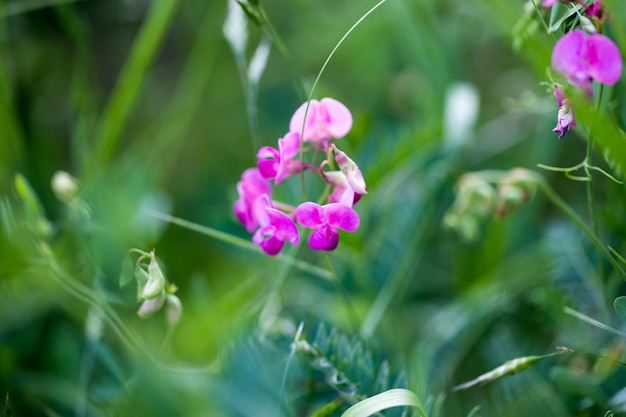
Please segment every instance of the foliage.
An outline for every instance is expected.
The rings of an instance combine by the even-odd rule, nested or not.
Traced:
[[[626,196],[623,172],[626,162],[626,85],[615,69],[626,53],[626,3],[619,0],[506,0],[256,1],[7,0],[0,3],[0,381],[6,392],[2,415],[133,416],[137,415],[242,416],[581,416],[626,414],[626,321]],[[349,108],[351,130],[323,151],[307,141],[308,160],[340,166],[315,183],[302,174],[283,178],[275,192],[282,220],[291,214],[289,204],[331,194],[329,179],[350,175],[351,197],[367,193],[355,206],[359,221],[333,231],[342,241],[334,250],[319,252],[306,245],[311,234],[331,229],[322,201],[304,206],[302,237],[267,257],[239,222],[235,205],[242,171],[258,163],[256,152],[275,145],[299,105],[330,97]],[[611,52],[611,69],[591,55],[603,47]],[[271,235],[276,224],[265,222],[258,242]],[[553,58],[554,46],[569,33],[568,44]],[[266,162],[285,156],[274,149]],[[581,34],[592,27],[603,35]]]

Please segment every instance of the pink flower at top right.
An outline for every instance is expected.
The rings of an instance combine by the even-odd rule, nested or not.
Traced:
[[[590,96],[592,95],[592,81],[610,85],[616,83],[621,77],[623,62],[618,48],[612,40],[601,34],[588,34],[582,30],[578,29],[565,34],[556,44],[552,53],[552,67],[569,80],[572,85],[585,89]]]

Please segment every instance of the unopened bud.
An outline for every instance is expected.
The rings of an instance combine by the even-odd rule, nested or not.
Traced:
[[[479,218],[485,218],[491,214],[494,208],[496,197],[496,192],[493,186],[486,181],[473,174],[465,174],[459,181],[457,187],[457,198],[454,205],[457,210],[470,214]]]
[[[159,266],[154,254],[154,250],[150,254],[150,262],[148,266],[148,280],[143,290],[141,297],[146,300],[154,298],[161,294],[164,289],[165,285],[165,278]]]
[[[78,180],[65,171],[56,171],[53,176],[51,182],[51,186],[54,193],[56,197],[64,203],[68,203],[72,201],[76,196],[79,190],[79,185]]]
[[[356,163],[343,152],[338,149],[335,145],[330,145],[335,154],[335,160],[348,181],[348,183],[354,192],[362,195],[367,194],[367,188],[362,174]]]
[[[144,300],[137,313],[141,318],[145,318],[150,316],[160,310],[165,302],[166,298],[165,294],[162,292],[160,295],[154,298]]]
[[[169,325],[172,326],[176,325],[180,319],[182,314],[182,304],[179,298],[172,294],[168,294],[166,302],[167,302],[166,307],[167,320]]]
[[[520,168],[516,168],[511,170],[507,176],[502,179],[498,185],[498,201],[495,216],[500,218],[509,214],[515,211],[520,207],[531,199],[535,192],[537,186],[535,177],[527,170]]]

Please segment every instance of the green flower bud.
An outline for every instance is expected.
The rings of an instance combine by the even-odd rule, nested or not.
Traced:
[[[144,301],[137,312],[137,315],[142,318],[146,318],[152,315],[161,309],[165,302],[166,298],[165,294],[162,292],[160,295],[154,298],[144,300]]]
[[[165,278],[159,266],[154,254],[154,250],[150,254],[150,262],[148,268],[147,275],[148,279],[142,293],[141,298],[147,300],[152,299],[160,295],[163,291],[165,287]]]

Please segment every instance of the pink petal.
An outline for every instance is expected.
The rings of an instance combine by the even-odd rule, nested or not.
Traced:
[[[622,58],[619,50],[613,41],[604,35],[598,34],[591,34],[587,40],[587,50],[589,66],[589,72],[590,76],[600,83],[607,84],[614,84],[620,79],[622,70]]]
[[[296,218],[299,223],[305,227],[312,228],[316,228],[325,224],[321,206],[315,203],[311,202],[306,202],[299,205],[296,210]]]
[[[263,241],[260,245],[261,249],[267,254],[271,256],[275,256],[281,251],[284,246],[285,241],[280,239],[275,236],[273,236]]]
[[[266,210],[269,217],[271,225],[276,229],[275,236],[282,240],[288,240],[293,246],[297,245],[299,238],[298,228],[293,220],[286,214],[274,208],[267,208]]]
[[[300,137],[300,131],[291,131],[282,138],[278,140],[279,148],[280,155],[281,159],[285,159],[290,160],[295,156],[299,154],[301,142]]]
[[[337,100],[330,98],[323,98],[320,103],[324,108],[327,113],[329,119],[327,123],[327,130],[332,138],[343,138],[350,130],[353,123],[352,115],[348,108]]]
[[[311,100],[309,105],[308,112],[306,111],[307,107],[307,102],[303,103],[296,111],[292,117],[290,121],[289,130],[292,132],[296,132],[300,133],[305,127],[305,134],[304,136],[306,141],[307,134],[306,130],[312,123],[315,119],[315,114],[320,103],[316,100]],[[307,125],[303,126],[304,122],[305,112],[307,113]]]
[[[559,107],[563,105],[563,101],[567,98],[566,97],[565,93],[561,87],[557,84],[554,88],[554,96],[556,100]]]
[[[332,203],[326,205],[322,208],[326,222],[329,226],[350,232],[354,232],[358,229],[360,222],[358,215],[352,208],[338,203]]]
[[[249,232],[253,232],[258,227],[258,222],[253,212],[253,207],[254,203],[259,196],[263,194],[271,195],[271,186],[268,180],[262,176],[258,168],[249,168],[242,175],[242,179],[237,184],[237,190],[240,198],[235,203],[233,209],[240,222],[244,225]]]
[[[559,39],[554,48],[552,54],[552,65],[555,70],[568,78],[576,87],[587,87],[590,83],[590,75],[588,71],[586,44],[586,33],[581,30],[573,30]]]
[[[302,168],[302,163],[299,161],[291,161],[299,153],[300,147],[300,132],[290,132],[285,135],[285,137],[278,140],[279,150],[279,163],[277,167],[277,172],[275,178],[275,185],[278,185],[282,181],[295,173],[301,172]]]
[[[560,0],[543,0],[541,4],[541,6],[546,7],[550,7],[557,3]]]
[[[336,230],[328,226],[323,226],[316,229],[311,235],[309,241],[309,245],[312,249],[317,250],[332,251],[338,246],[339,236]]]
[[[271,203],[267,194],[263,194],[254,201],[252,205],[252,216],[260,226],[264,227],[270,224],[270,218],[267,211],[271,207]]]

